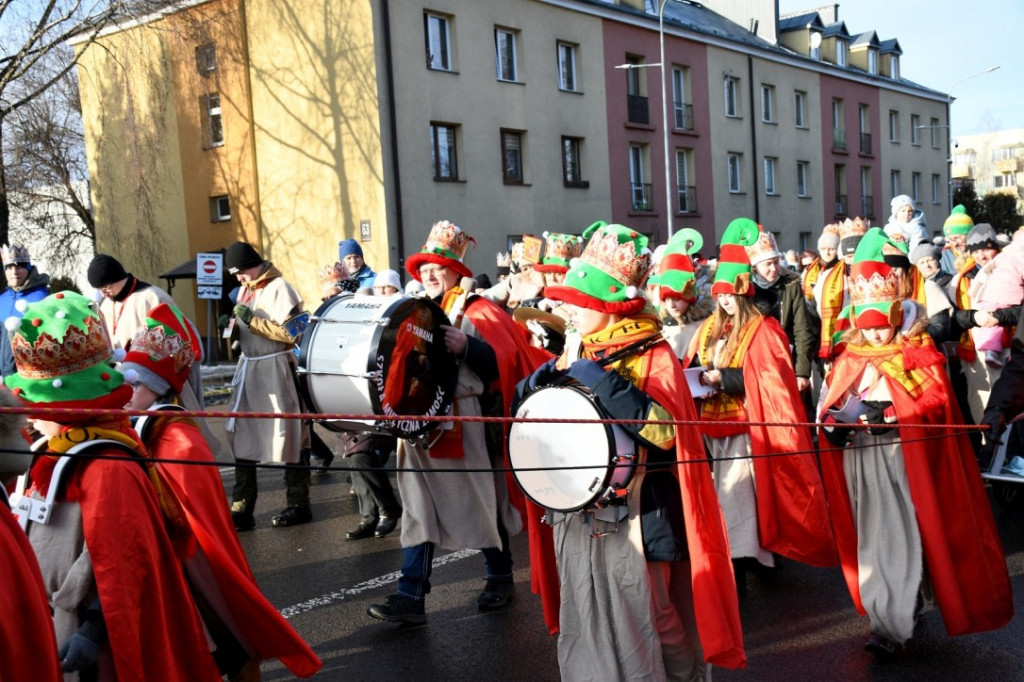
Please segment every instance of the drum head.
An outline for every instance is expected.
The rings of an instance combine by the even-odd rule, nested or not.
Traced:
[[[604,492],[610,473],[615,470],[609,467],[617,449],[610,425],[599,423],[540,423],[514,422],[510,428],[509,445],[510,463],[517,482],[530,499],[543,507],[564,512],[573,511],[586,507]],[[530,393],[520,404],[515,416],[521,418],[598,419],[604,418],[589,395],[577,386],[549,386]]]
[[[443,416],[450,411],[456,389],[458,366],[455,356],[447,351],[441,325],[451,324],[443,310],[430,300],[419,298],[400,298],[386,313],[387,324],[380,327],[375,345],[377,351],[370,359],[373,376],[370,394],[375,414],[383,415]],[[380,428],[398,437],[411,438],[425,433],[439,425],[436,421],[405,421],[385,420],[380,422]]]

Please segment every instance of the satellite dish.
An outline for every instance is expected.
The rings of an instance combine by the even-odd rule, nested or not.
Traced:
[[[809,41],[811,49],[816,49],[820,47],[822,41],[822,37],[820,33],[816,32],[811,32]]]

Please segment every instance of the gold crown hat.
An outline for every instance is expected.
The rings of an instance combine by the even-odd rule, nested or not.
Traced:
[[[130,383],[138,377],[155,392],[162,394],[173,388],[176,393],[181,391],[193,364],[201,359],[201,342],[192,326],[179,309],[163,302],[149,312],[145,321],[146,326],[136,333],[120,368]],[[163,391],[155,391],[157,386]]]
[[[71,290],[50,295],[38,302],[25,304],[23,299],[16,304],[23,317],[9,317],[4,324],[9,333],[17,372],[4,378],[4,382],[19,399],[27,403],[61,407],[122,408],[131,397],[132,389],[124,380],[123,375],[111,367],[110,362],[120,362],[124,357],[124,351],[113,352],[105,325],[92,308],[90,299]]]
[[[779,252],[776,240],[773,234],[769,231],[765,230],[763,226],[759,224],[757,225],[759,232],[757,240],[754,244],[745,247],[751,266],[755,266],[761,262],[775,258],[781,258],[782,254]]]
[[[541,262],[535,265],[534,269],[540,272],[566,273],[572,260],[581,256],[584,246],[584,239],[578,235],[545,231],[543,235],[545,242],[545,249],[544,256]]]
[[[608,313],[630,315],[639,312],[647,303],[641,292],[651,266],[652,253],[648,246],[648,238],[634,230],[622,225],[613,224],[589,227],[582,237],[590,238],[580,257],[572,260],[563,285],[545,287],[544,295],[549,298]]]
[[[861,329],[888,326],[899,326],[903,317],[902,298],[900,294],[900,276],[896,269],[886,262],[886,257],[905,252],[887,236],[882,228],[871,228],[863,237],[857,247],[847,284],[850,297],[850,306],[841,313],[841,317],[850,317],[854,327]]]
[[[13,244],[9,246],[7,244],[0,246],[0,258],[4,267],[20,263],[27,267],[31,264],[31,258],[27,247],[23,245]]]
[[[427,263],[432,263],[450,268],[458,273],[463,277],[472,277],[472,271],[465,265],[464,258],[470,242],[475,246],[476,241],[458,226],[446,219],[433,224],[425,244],[420,252],[409,257],[406,262],[406,270],[417,281],[421,280],[419,273],[420,266]]]
[[[848,218],[839,225],[840,249],[840,254],[849,255],[854,253],[861,239],[866,233],[869,227],[868,223],[858,216],[852,220]]]

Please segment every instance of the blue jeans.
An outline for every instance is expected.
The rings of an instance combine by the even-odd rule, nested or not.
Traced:
[[[396,594],[422,602],[430,591],[430,577],[435,546],[431,541],[415,546],[402,548],[403,563]],[[500,548],[485,548],[481,550],[484,556],[487,580],[513,580],[513,563],[510,551],[507,531],[499,520],[498,529],[502,545]]]

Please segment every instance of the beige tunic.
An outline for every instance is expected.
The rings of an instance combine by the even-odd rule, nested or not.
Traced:
[[[487,448],[484,422],[461,422],[464,459],[431,458],[427,449],[409,440],[400,440],[398,448],[398,483],[403,506],[401,542],[403,547],[413,547],[429,541],[447,549],[465,549],[501,547],[497,525],[498,513],[509,535],[519,532],[523,523],[518,513],[509,502],[504,472],[491,473],[488,468],[504,468],[503,453],[496,453],[493,459]],[[481,416],[480,396],[485,388],[480,378],[464,363],[459,366],[455,396],[456,412],[459,416]],[[460,329],[470,337],[483,338],[467,317],[462,320]],[[429,469],[425,473],[408,469]],[[435,473],[443,470],[457,473]]]
[[[175,305],[170,295],[161,288],[151,285],[146,288],[132,293],[122,301],[117,301],[104,297],[100,304],[100,313],[111,340],[113,348],[126,348],[137,332],[145,327],[147,317],[150,311],[162,303]]]
[[[301,411],[294,375],[295,356],[293,344],[272,340],[253,332],[249,326],[236,319],[242,353],[232,383],[231,412],[296,413]],[[299,420],[270,418],[256,419],[240,418],[228,421],[225,425],[234,457],[262,462],[298,463],[303,427]],[[262,318],[281,324],[301,309],[303,302],[296,290],[284,280],[276,269],[271,268],[255,282],[271,280],[261,288],[243,287],[238,302],[251,307],[254,318]]]

